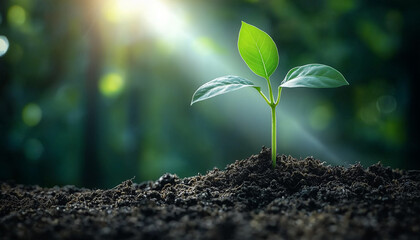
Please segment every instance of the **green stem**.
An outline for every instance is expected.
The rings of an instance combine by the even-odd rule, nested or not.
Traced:
[[[267,82],[269,91],[270,102],[269,105],[271,109],[272,121],[271,120],[272,125],[271,142],[272,164],[273,168],[277,167],[276,166],[276,114],[275,110],[279,99],[275,102],[271,85],[271,83],[268,77],[266,78]]]
[[[274,169],[276,166],[276,115],[275,108],[276,110],[276,105],[272,105],[271,107],[272,121],[272,139],[271,143],[272,147],[271,151],[272,155],[272,165]]]
[[[269,106],[270,105],[271,105],[269,101],[265,95],[264,94],[259,87],[254,88],[257,90]]]
[[[274,100],[273,93],[271,85],[271,83],[268,77],[266,78],[267,82],[269,91],[270,102],[270,106],[274,104]]]
[[[279,103],[281,95],[282,87],[279,86],[278,89],[278,94],[277,99],[275,103],[276,107]]]

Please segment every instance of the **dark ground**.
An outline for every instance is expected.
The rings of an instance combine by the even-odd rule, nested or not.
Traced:
[[[260,154],[227,166],[225,170],[214,169],[206,174],[180,179],[176,175],[166,174],[156,181],[137,184],[129,180],[109,190],[99,190],[79,189],[71,186],[48,188],[2,183],[0,197],[0,239],[420,239],[420,171],[405,171],[393,170],[377,164],[364,169],[359,164],[348,168],[326,166],[321,162],[312,158],[298,160],[284,156],[278,157],[278,166],[274,171],[271,167],[270,150],[264,148]]]

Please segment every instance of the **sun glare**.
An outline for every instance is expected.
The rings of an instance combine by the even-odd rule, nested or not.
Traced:
[[[105,9],[105,18],[111,22],[118,23],[128,23],[126,22],[134,23],[137,21],[139,25],[139,29],[144,29],[145,27],[150,31],[161,36],[177,37],[182,36],[182,33],[185,32],[185,16],[182,12],[182,9],[178,6],[170,5],[162,1],[156,0],[110,0]]]

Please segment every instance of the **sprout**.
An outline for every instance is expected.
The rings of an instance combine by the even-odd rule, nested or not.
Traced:
[[[272,119],[271,124],[272,128],[271,139],[272,163],[274,169],[276,165],[276,108],[279,103],[281,94],[282,88],[293,88],[297,87],[316,88],[333,88],[343,86],[349,84],[341,73],[335,69],[329,66],[321,64],[309,64],[293,68],[287,73],[284,79],[278,87],[278,91],[277,98],[274,97],[270,77],[276,69],[278,65],[279,59],[277,47],[271,37],[266,33],[256,27],[243,22],[239,33],[238,48],[240,54],[242,58],[251,70],[257,75],[266,79],[269,93],[268,97],[261,91],[261,87],[257,86],[251,81],[238,76],[231,75],[220,77],[206,83],[197,89],[193,95],[191,105],[197,102],[201,101],[226,93],[246,87],[251,87],[257,90],[271,109],[271,115]]]

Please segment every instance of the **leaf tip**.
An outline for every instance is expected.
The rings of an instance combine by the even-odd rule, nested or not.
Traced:
[[[253,26],[244,21],[241,21],[241,28],[242,28],[251,26]]]
[[[194,99],[195,95],[195,92],[194,94],[191,101],[190,105],[191,107],[194,103],[198,102],[196,101],[198,100]]]
[[[198,101],[192,100],[190,104],[191,107],[194,103],[195,103]]]

